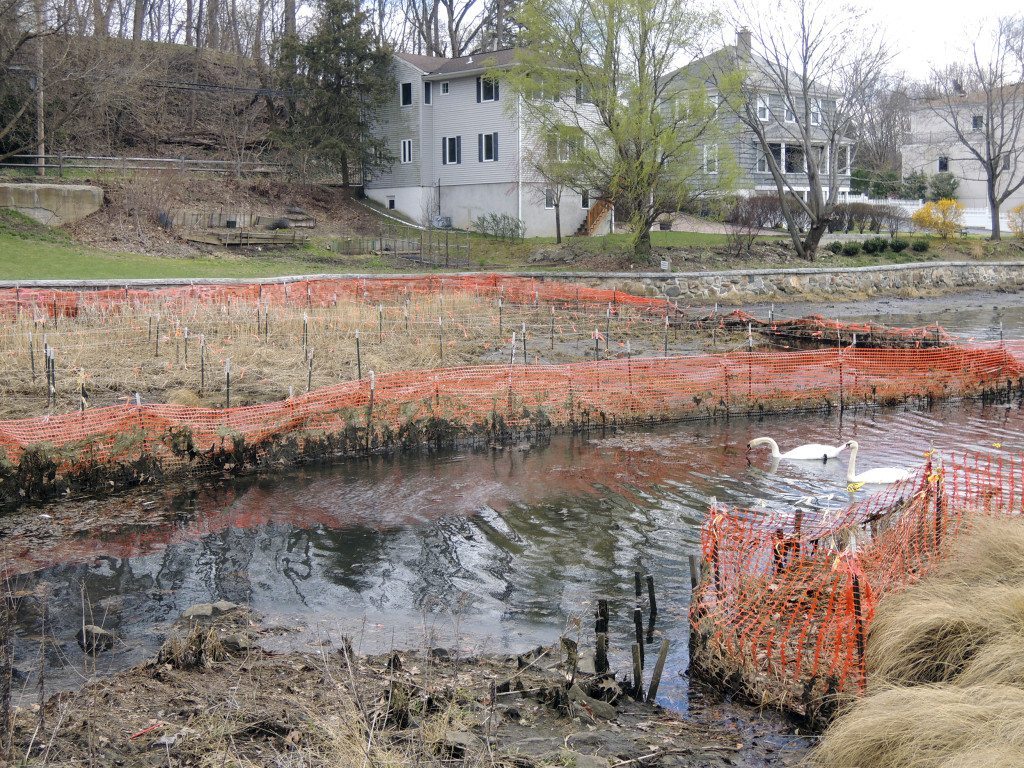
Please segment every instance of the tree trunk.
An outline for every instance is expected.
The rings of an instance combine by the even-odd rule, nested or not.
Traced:
[[[990,183],[988,193],[991,218],[991,241],[1001,241],[1000,209],[1000,204],[996,198],[994,186],[994,182]]]
[[[186,0],[185,42],[186,47],[191,47],[194,43],[194,37],[193,33],[194,27],[194,0]]]
[[[820,242],[828,227],[827,220],[821,220],[810,226],[807,233],[802,242],[803,248],[802,256],[809,261],[814,261]]]
[[[294,39],[296,33],[296,0],[285,0],[284,5],[284,33],[286,37]]]
[[[556,244],[561,244],[562,240],[561,230],[560,215],[560,202],[556,202],[554,206],[556,230]]]
[[[220,28],[219,9],[220,5],[219,0],[207,0],[207,47],[213,49],[220,49]]]
[[[634,257],[638,264],[643,265],[650,265],[652,257],[651,224],[644,224],[634,237],[633,242],[633,249]]]
[[[350,185],[350,180],[349,159],[346,151],[341,154],[341,165],[342,181],[343,187],[348,188]]]
[[[94,27],[94,36],[99,37],[105,37],[109,36],[108,25],[108,19],[107,10],[104,8],[102,0],[92,0],[92,4]]]
[[[134,0],[132,38],[133,42],[142,40],[143,29],[147,8],[146,0]]]

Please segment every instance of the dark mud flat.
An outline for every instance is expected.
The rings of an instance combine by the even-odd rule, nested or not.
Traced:
[[[995,291],[970,291],[953,295],[913,298],[876,298],[854,301],[818,302],[798,302],[774,305],[775,318],[794,318],[814,314],[849,322],[869,321],[892,326],[914,327],[938,324],[955,335],[979,341],[999,340],[1001,327],[1006,339],[1020,339],[1024,330],[1024,293],[1012,293]],[[752,304],[742,308],[760,317],[767,317],[772,304]]]
[[[586,655],[572,656],[571,643],[536,649],[520,656],[459,658],[444,649],[365,656],[354,654],[346,638],[324,639],[319,651],[275,654],[262,648],[263,643],[286,629],[265,626],[245,608],[204,606],[214,616],[180,619],[157,658],[113,676],[49,698],[41,709],[35,704],[16,709],[10,765],[183,767],[190,766],[469,766],[606,768],[632,766],[675,768],[797,765],[803,740],[771,733],[767,722],[754,726],[733,718],[704,722],[684,719],[669,710],[631,700],[614,681],[588,673]]]

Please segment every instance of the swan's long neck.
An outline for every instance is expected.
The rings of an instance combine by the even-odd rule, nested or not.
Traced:
[[[769,445],[771,450],[771,454],[773,458],[781,458],[781,453],[779,447],[777,443],[772,437],[766,437],[761,439]]]
[[[858,446],[855,445],[850,448],[850,455],[847,474],[847,482],[853,482],[856,475],[856,459],[858,450]]]

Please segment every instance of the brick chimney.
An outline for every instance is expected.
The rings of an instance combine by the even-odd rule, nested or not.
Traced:
[[[751,31],[746,27],[742,27],[737,31],[736,46],[737,57],[741,63],[745,63],[749,62],[751,58],[752,40]]]

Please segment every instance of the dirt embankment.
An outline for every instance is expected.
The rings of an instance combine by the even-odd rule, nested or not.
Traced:
[[[180,211],[198,212],[205,215],[222,211],[278,216],[290,208],[303,210],[316,220],[316,226],[307,232],[315,236],[379,234],[382,219],[353,200],[352,190],[332,186],[258,178],[204,178],[185,173],[169,171],[142,175],[116,180],[103,179],[96,182],[104,189],[105,201],[100,211],[68,229],[74,242],[103,249],[172,256],[187,256],[205,252],[210,247],[187,242],[180,227],[166,228],[163,219]]]
[[[779,753],[769,742],[740,736],[733,727],[690,722],[657,706],[633,701],[614,678],[594,676],[590,661],[565,639],[560,648],[540,648],[516,657],[461,658],[445,649],[365,657],[354,654],[348,639],[324,637],[317,652],[275,654],[260,647],[287,629],[266,628],[246,610],[226,602],[189,608],[154,661],[71,692],[16,709],[10,759],[17,765],[106,766],[503,766],[507,768],[657,766],[683,768],[796,764],[797,753]],[[86,626],[83,642],[102,651],[118,640]]]

